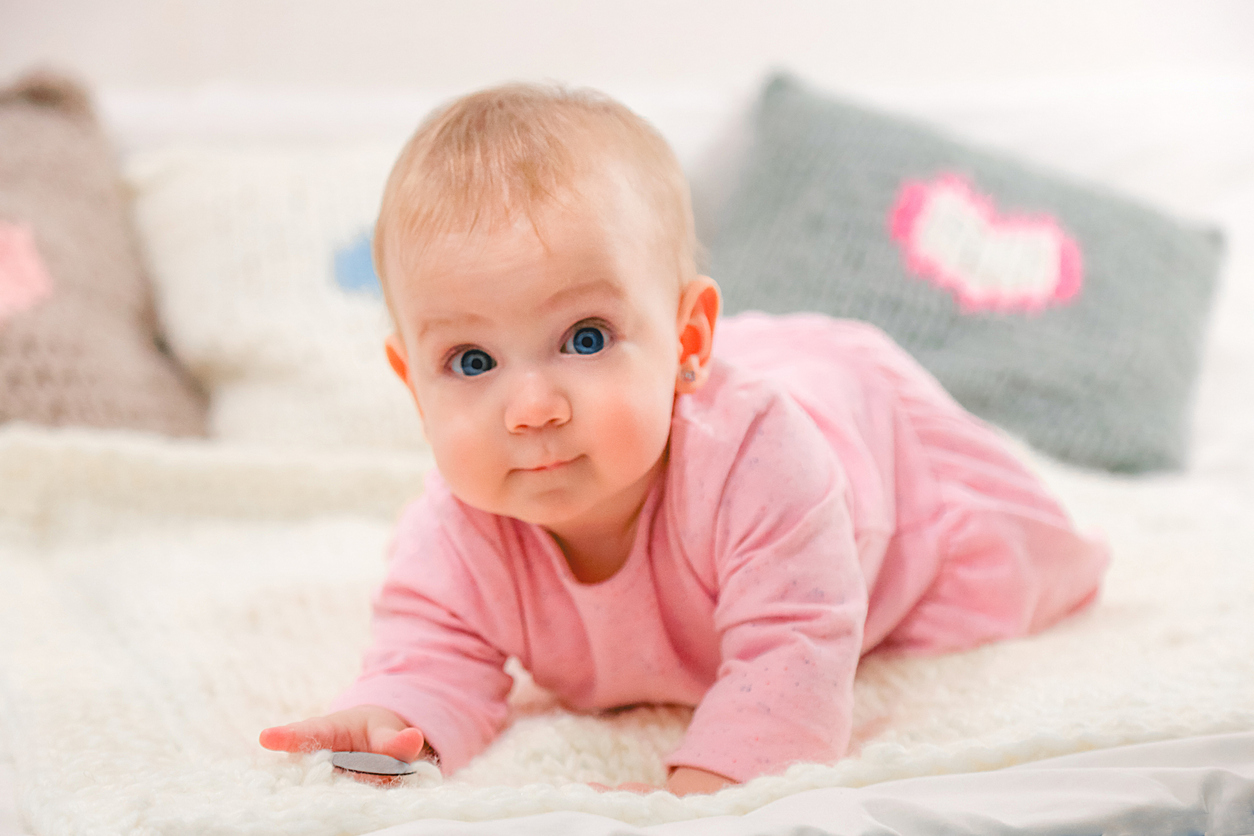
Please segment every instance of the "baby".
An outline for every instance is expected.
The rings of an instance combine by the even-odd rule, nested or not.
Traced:
[[[915,652],[950,651],[1040,630],[1093,601],[1108,557],[1103,546],[1077,535],[1063,510],[985,425],[962,410],[924,370],[880,332],[865,324],[806,314],[775,318],[752,313],[719,321],[720,295],[715,280],[698,274],[688,187],[672,151],[653,129],[623,106],[593,93],[513,85],[464,97],[427,119],[403,151],[386,185],[373,250],[396,327],[386,342],[388,361],[414,397],[439,469],[399,521],[363,673],[326,716],[263,731],[261,744],[276,750],[364,750],[406,760],[436,755],[445,774],[457,770],[491,741],[507,720],[508,656],[574,709],[592,710],[643,703],[685,704],[696,708],[683,742],[668,758],[668,790],[708,792],[801,762],[838,760],[850,739],[854,675],[861,655],[878,648]]]

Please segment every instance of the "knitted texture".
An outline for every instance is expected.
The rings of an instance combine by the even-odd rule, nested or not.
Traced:
[[[173,350],[211,395],[210,424],[213,435],[222,439],[301,448],[373,448],[420,450],[426,446],[411,397],[389,368],[382,345],[391,323],[369,266],[368,245],[386,176],[400,146],[385,143],[334,147],[180,147],[135,155],[126,168],[135,197],[136,216],[159,295],[159,311]]]
[[[1217,231],[1192,227],[1098,187],[1080,184],[1014,159],[946,138],[926,126],[831,100],[782,75],[769,82],[757,105],[752,139],[737,191],[730,199],[711,250],[711,274],[721,283],[728,312],[813,310],[873,322],[918,358],[964,406],[1064,460],[1121,472],[1181,467],[1186,458],[1192,395],[1223,244]]]
[[[357,834],[416,818],[487,819],[556,810],[586,811],[640,825],[743,812],[804,789],[991,768],[1106,746],[1254,726],[1254,634],[1248,626],[1248,591],[1254,587],[1253,519],[1254,471],[1247,467],[1206,478],[1174,478],[1134,483],[1037,462],[1045,477],[1085,524],[1101,523],[1117,554],[1103,599],[1095,609],[1039,636],[934,659],[872,654],[858,671],[852,756],[832,765],[803,765],[706,798],[595,792],[581,782],[661,781],[663,757],[680,741],[689,712],[680,708],[641,708],[597,716],[571,715],[519,675],[512,724],[493,746],[450,780],[426,771],[387,791],[333,773],[327,752],[299,756],[266,752],[255,741],[260,728],[317,713],[355,675],[367,636],[370,591],[383,575],[383,556],[395,509],[414,491],[427,461],[386,455],[311,456],[125,434],[52,431],[12,425],[0,434],[0,732],[15,763],[24,812],[34,834]]]
[[[178,435],[203,434],[205,413],[203,398],[159,344],[148,282],[138,254],[128,209],[113,156],[82,90],[66,79],[36,74],[0,92],[0,298],[0,421],[23,420],[42,423],[129,428]]]

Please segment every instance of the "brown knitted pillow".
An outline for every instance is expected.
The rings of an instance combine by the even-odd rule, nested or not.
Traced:
[[[205,400],[160,345],[148,281],[141,264],[128,207],[112,153],[84,91],[71,81],[49,74],[33,74],[0,91],[0,422],[20,420],[47,424],[139,429],[177,435],[204,434]]]

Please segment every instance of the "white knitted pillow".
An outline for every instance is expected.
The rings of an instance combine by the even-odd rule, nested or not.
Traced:
[[[137,154],[126,168],[134,193],[136,218],[153,277],[159,311],[174,351],[211,394],[210,430],[217,437],[236,441],[302,447],[420,448],[424,445],[420,423],[409,395],[389,369],[381,346],[390,324],[368,257],[368,243],[385,179],[400,147],[392,143],[337,147],[178,148]]]

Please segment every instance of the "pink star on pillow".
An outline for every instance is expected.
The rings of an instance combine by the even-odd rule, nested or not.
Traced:
[[[20,313],[30,310],[51,295],[53,287],[51,278],[37,250],[32,230],[29,226],[0,221],[0,322]]]

